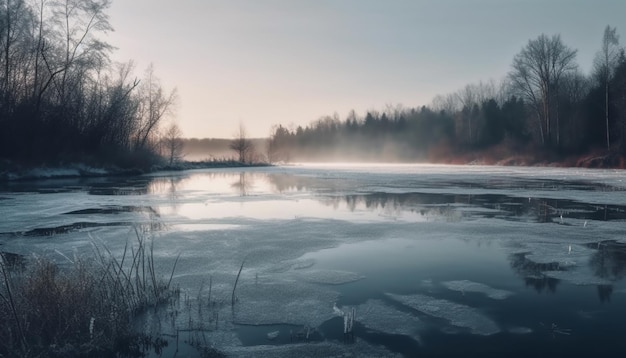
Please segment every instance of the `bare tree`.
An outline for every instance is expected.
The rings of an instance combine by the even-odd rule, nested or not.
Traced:
[[[177,93],[175,89],[168,93],[162,87],[159,80],[154,74],[154,68],[151,64],[147,69],[145,77],[139,89],[139,104],[140,102],[138,117],[139,122],[135,134],[135,149],[141,149],[145,148],[151,136],[157,128],[162,119],[172,114],[177,97]]]
[[[247,133],[244,125],[240,122],[238,130],[234,135],[234,137],[230,144],[230,149],[236,152],[238,156],[241,163],[245,163],[251,160],[251,156],[254,151],[254,146],[250,139],[247,137]]]
[[[577,51],[570,48],[563,44],[559,34],[551,37],[543,34],[536,39],[530,41],[514,59],[510,76],[513,86],[524,100],[532,106],[538,121],[542,144],[552,143],[552,120],[551,111],[556,113],[556,142],[559,146],[560,138],[560,129],[558,105],[558,95],[560,80],[564,73],[572,71],[577,68],[575,61]],[[556,99],[555,104],[551,103],[552,99]]]
[[[455,94],[448,94],[446,95],[436,95],[432,101],[431,106],[434,111],[440,112],[442,111],[451,114],[458,111],[462,109],[462,105],[457,95]]]
[[[605,112],[606,138],[607,150],[610,150],[610,138],[609,115],[609,85],[613,77],[618,63],[619,55],[619,35],[617,35],[615,27],[611,28],[608,24],[604,31],[601,50],[597,53],[594,63],[594,69],[595,73],[605,90]]]
[[[455,94],[462,106],[461,117],[462,123],[463,125],[464,119],[467,119],[467,125],[468,143],[473,144],[474,140],[473,129],[475,120],[477,119],[478,111],[472,110],[479,104],[477,87],[473,85],[469,84]],[[465,126],[461,125],[461,129],[458,131],[462,133]]]
[[[180,129],[177,124],[173,123],[169,126],[168,126],[164,133],[163,142],[166,157],[170,166],[177,162],[181,160],[183,156],[183,148],[182,133]]]
[[[8,0],[4,1],[0,1],[0,45],[2,53],[0,57],[0,64],[2,68],[0,75],[0,91],[3,95],[3,101],[5,106],[11,108],[18,102],[25,89],[22,82],[20,81],[22,72],[28,69],[28,59],[30,47],[30,43],[32,39],[29,28],[33,18],[31,11],[27,6],[24,0]]]

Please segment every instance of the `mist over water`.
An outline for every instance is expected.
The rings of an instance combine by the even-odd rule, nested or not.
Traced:
[[[298,352],[387,356],[484,355],[526,356],[575,354],[617,356],[626,349],[620,337],[626,325],[620,319],[626,312],[626,240],[626,186],[621,172],[605,170],[418,165],[341,164],[301,164],[285,167],[164,172],[139,177],[50,180],[2,184],[0,195],[0,250],[21,257],[45,254],[63,262],[63,256],[90,255],[93,240],[104,243],[114,252],[121,253],[135,226],[153,238],[157,268],[166,271],[181,254],[173,280],[191,298],[207,293],[210,278],[212,298],[229,301],[237,270],[246,259],[238,285],[235,309],[216,307],[219,320],[205,336],[219,349],[236,356],[255,355],[292,356]],[[354,340],[345,338],[343,313],[355,311]],[[293,338],[306,328],[309,339]],[[199,315],[187,319],[199,322]]]

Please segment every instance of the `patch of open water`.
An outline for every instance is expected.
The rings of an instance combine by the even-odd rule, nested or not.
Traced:
[[[154,237],[157,268],[165,272],[181,254],[174,279],[188,299],[211,302],[204,315],[190,311],[177,318],[176,327],[187,326],[187,341],[198,337],[235,356],[258,355],[279,356],[344,354],[382,356],[450,356],[470,354],[485,356],[589,355],[620,356],[626,349],[624,341],[626,250],[626,193],[622,172],[570,169],[430,166],[339,166],[320,165],[269,168],[205,170],[156,174],[131,178],[68,179],[5,183],[0,187],[0,250],[14,255],[46,254],[62,259],[61,254],[91,254],[91,241],[103,242],[114,252],[121,252],[136,228]],[[228,304],[240,263],[244,262],[234,309]],[[352,335],[344,335],[345,312],[355,313]]]

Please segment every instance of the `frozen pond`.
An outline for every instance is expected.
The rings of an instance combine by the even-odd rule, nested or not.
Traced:
[[[0,184],[0,251],[21,255],[47,255],[61,261],[66,257],[92,254],[94,242],[120,254],[137,229],[153,239],[157,268],[166,273],[180,254],[174,281],[184,291],[184,301],[207,301],[207,308],[173,317],[171,327],[156,317],[146,317],[144,325],[156,325],[169,338],[174,325],[186,327],[180,342],[200,340],[233,356],[463,356],[621,356],[626,350],[626,283],[626,173],[622,171],[570,169],[416,165],[301,165],[284,167],[166,172],[137,177],[47,180]],[[234,309],[230,307],[232,287],[243,262]],[[344,325],[354,313],[353,335],[344,335]]]

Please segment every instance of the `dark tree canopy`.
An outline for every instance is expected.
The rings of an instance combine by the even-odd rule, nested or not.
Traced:
[[[149,166],[156,157],[159,123],[172,112],[176,92],[167,92],[160,86],[151,66],[141,81],[133,75],[133,64],[113,64],[108,57],[113,47],[105,41],[106,34],[112,30],[107,13],[111,0],[72,0],[50,1],[0,0],[0,159],[30,163],[80,161],[94,161],[125,166]]]

